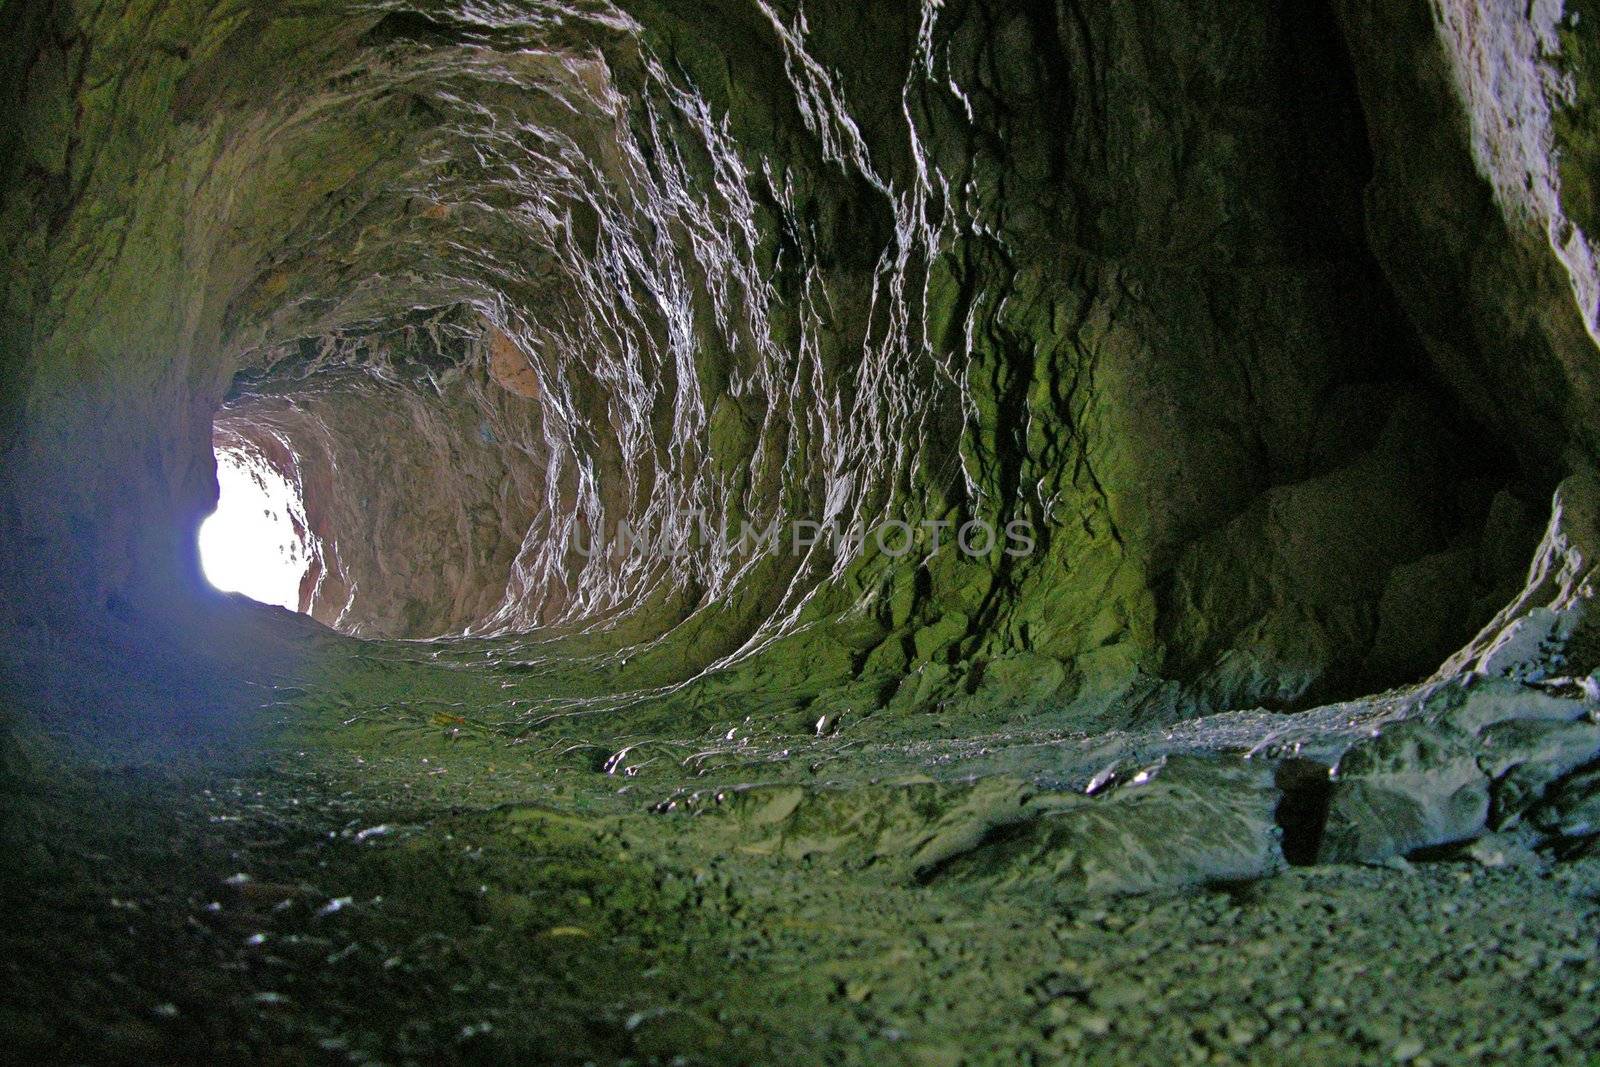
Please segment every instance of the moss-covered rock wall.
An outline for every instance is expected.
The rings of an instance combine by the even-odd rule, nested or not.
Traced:
[[[1516,592],[1555,480],[1594,458],[1593,298],[1584,201],[1592,26],[1548,3],[1523,14],[1462,2],[1033,4],[970,0],[920,6],[706,2],[295,7],[152,0],[94,8],[31,4],[10,49],[18,120],[6,143],[4,472],[7,611],[34,622],[182,607],[203,598],[192,531],[215,497],[212,436],[285,442],[300,463],[321,556],[306,603],[316,618],[362,636],[578,630],[629,652],[639,684],[671,684],[710,670],[706,693],[782,694],[797,705],[1133,716],[1232,706],[1289,707],[1425,676]],[[779,543],[722,553],[700,540],[673,554],[576,553],[623,525],[658,532],[686,513],[717,529],[781,524]],[[793,521],[877,528],[892,519],[921,530],[913,552],[791,542]],[[952,535],[971,520],[1030,528],[1031,552],[961,552]],[[1475,91],[1511,79],[1521,96]]]

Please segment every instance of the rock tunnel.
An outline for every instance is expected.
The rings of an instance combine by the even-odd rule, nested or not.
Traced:
[[[1593,252],[1600,13],[1586,0],[1128,1],[542,0],[259,3],[14,1],[5,42],[0,370],[0,667],[8,904],[6,1032],[38,1062],[1461,1062],[1571,1062],[1594,1054],[1600,880],[1600,635],[1589,616],[1600,531],[1600,274]]]

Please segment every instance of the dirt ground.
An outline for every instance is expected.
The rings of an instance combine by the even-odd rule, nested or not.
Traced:
[[[1600,859],[1537,857],[1495,868],[1478,861],[1293,868],[1271,878],[1128,896],[1060,897],[981,878],[907,882],[850,848],[858,821],[842,820],[834,845],[795,852],[762,833],[764,814],[729,819],[714,799],[758,781],[860,791],[867,809],[894,783],[1008,769],[1029,776],[1098,757],[1094,739],[1037,730],[908,743],[904,724],[845,723],[808,734],[746,717],[708,722],[680,739],[632,745],[597,716],[517,734],[480,725],[506,675],[428,663],[420,645],[399,650],[325,685],[287,688],[265,701],[250,744],[168,760],[132,741],[70,747],[44,732],[19,731],[6,758],[0,1016],[6,1057],[20,1063],[1228,1063],[1567,1063],[1600,1061]]]

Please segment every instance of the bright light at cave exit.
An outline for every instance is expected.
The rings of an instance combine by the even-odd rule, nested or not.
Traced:
[[[199,551],[206,578],[219,590],[240,593],[260,602],[298,610],[300,584],[309,564],[304,546],[292,520],[299,507],[295,488],[264,463],[254,463],[231,452],[217,452],[217,471],[220,493],[217,510],[202,523],[199,533]]]

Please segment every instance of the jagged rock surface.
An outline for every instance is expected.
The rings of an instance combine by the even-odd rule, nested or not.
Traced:
[[[1330,5],[961,1],[901,5],[710,0],[272,5],[155,0],[139,5],[25,4],[0,52],[4,104],[0,390],[0,692],[96,759],[171,765],[241,739],[279,774],[306,753],[339,765],[308,788],[324,809],[266,819],[312,841],[373,845],[374,866],[341,857],[331,875],[370,885],[425,871],[396,920],[371,903],[380,936],[408,942],[440,913],[502,968],[472,990],[515,984],[539,1005],[566,938],[632,953],[617,983],[632,986],[683,929],[732,959],[779,938],[728,891],[722,858],[771,910],[832,904],[890,904],[907,926],[995,900],[972,940],[927,957],[942,968],[1013,921],[1099,894],[1207,887],[1243,898],[1287,864],[1467,857],[1495,869],[1583,855],[1600,835],[1600,632],[1590,610],[1600,529],[1600,382],[1596,382],[1595,27],[1587,1],[1340,0]],[[310,559],[302,606],[342,634],[211,595],[194,561],[194,528],[214,502],[216,447],[252,450],[302,489]],[[572,551],[629,525],[649,531],[688,511],[717,527],[804,521],[946,523],[942,551],[776,545],[642,557]],[[654,1003],[611,1050],[647,1058],[710,1042],[711,1021]],[[75,838],[53,848],[32,808],[8,808],[8,835],[101,902]],[[1033,553],[961,555],[949,531],[970,519],[1034,524]],[[1098,1014],[1016,1040],[1018,1054],[1049,1059],[1111,1029]],[[0,788],[38,787],[32,763],[0,722]],[[262,855],[227,822],[206,856]],[[419,964],[437,986],[400,988],[386,1018],[457,975]],[[493,891],[457,832],[492,841]],[[1413,1039],[1386,1032],[1364,1051],[1415,1060]],[[188,898],[162,901],[163,931],[191,929]],[[297,879],[322,878],[315,848],[280,864]],[[506,958],[531,933],[548,969]],[[239,784],[225,819],[260,816]],[[660,851],[630,868],[629,834]],[[171,803],[204,828],[208,803]]]
[[[8,448],[13,538],[63,566],[8,565],[30,611],[187,595],[195,581],[187,531],[208,506],[210,417],[241,369],[279,399],[235,401],[225,420],[247,440],[252,419],[303,451],[323,570],[311,583],[313,614],[352,633],[409,637],[547,626],[608,630],[616,647],[663,637],[630,655],[646,683],[679,681],[720,663],[732,692],[785,688],[833,707],[1144,708],[1147,715],[1257,704],[1291,708],[1425,675],[1503,601],[1565,442],[1528,442],[1548,412],[1485,401],[1568,374],[1561,426],[1586,424],[1578,334],[1546,341],[1522,363],[1483,348],[1507,297],[1487,275],[1463,291],[1480,345],[1463,357],[1432,326],[1459,302],[1416,291],[1387,250],[1479,240],[1479,228],[1404,233],[1388,204],[1428,199],[1404,183],[1413,124],[1447,136],[1483,102],[1409,92],[1364,52],[1372,11],[1296,15],[1203,2],[1135,12],[1091,5],[1047,14],[973,2],[888,14],[830,5],[805,17],[725,5],[585,9],[559,24],[440,5],[425,12],[250,14],[247,29],[211,24],[205,5],[160,5],[155,32],[191,43],[148,54],[111,8],[77,21],[63,9],[17,46],[30,78],[6,224],[14,279],[6,326],[28,427]],[[1029,519],[1039,532],[1030,558],[916,553],[758,551],[729,559],[699,548],[667,560],[582,556],[571,543],[689,509],[721,522]],[[453,385],[408,372],[407,325],[419,310],[453,326]],[[1452,178],[1497,211],[1491,187],[1460,153]],[[703,36],[708,20],[742,43],[733,51]],[[1549,63],[1509,47],[1497,63]],[[1411,28],[1424,4],[1383,16]],[[1566,322],[1547,292],[1538,321]],[[116,293],[116,321],[101,316],[100,291]],[[291,53],[285,78],[253,78]],[[1565,269],[1546,243],[1545,276]]]

